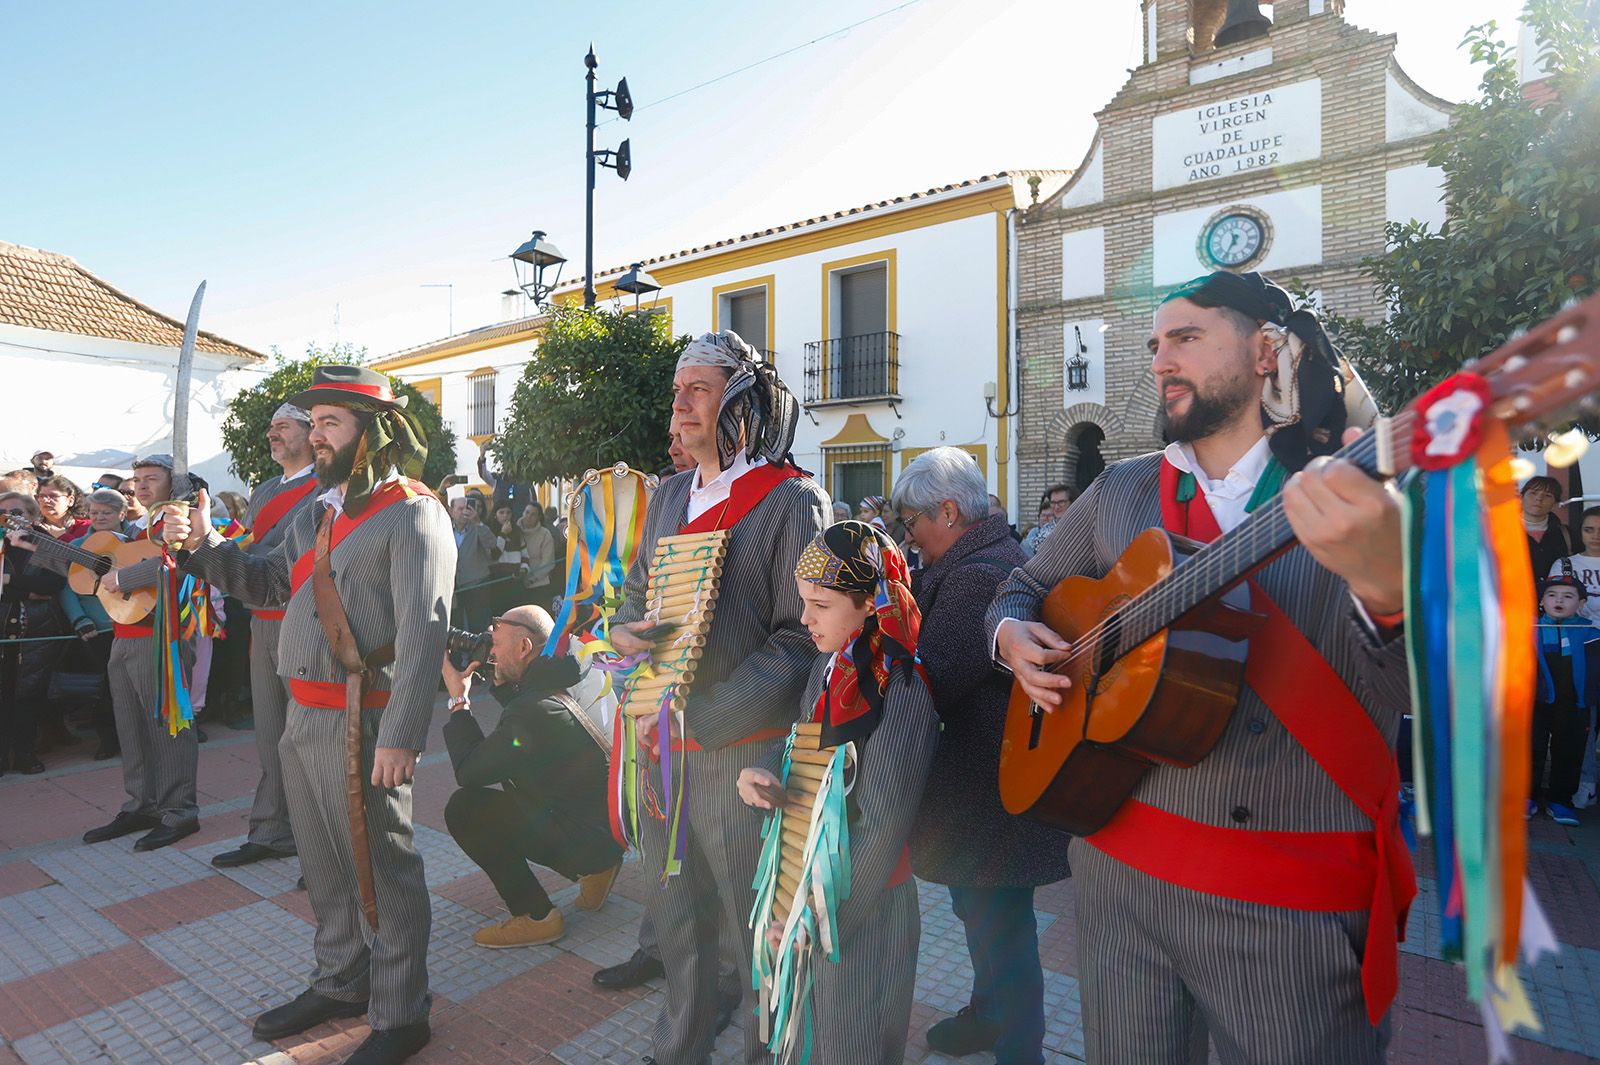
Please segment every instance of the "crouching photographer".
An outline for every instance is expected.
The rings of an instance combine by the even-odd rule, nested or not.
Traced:
[[[463,851],[487,873],[511,915],[508,920],[478,930],[473,940],[486,948],[508,948],[548,944],[563,936],[564,919],[528,865],[537,862],[580,884],[576,907],[596,911],[608,896],[620,866],[621,851],[610,832],[607,811],[607,758],[575,714],[565,690],[580,681],[579,665],[571,658],[539,655],[554,626],[549,613],[536,606],[519,606],[492,620],[488,633],[474,641],[469,634],[452,634],[451,647],[476,646],[474,662],[452,661],[448,652],[441,670],[450,699],[444,738],[460,789],[451,796],[445,811],[447,827]],[[494,677],[493,696],[502,709],[499,721],[487,737],[473,715],[469,692],[485,646]]]

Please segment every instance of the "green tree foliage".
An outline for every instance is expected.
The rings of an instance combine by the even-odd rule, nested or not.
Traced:
[[[1554,315],[1567,301],[1595,292],[1600,260],[1600,0],[1529,0],[1524,17],[1544,47],[1551,94],[1524,98],[1515,62],[1492,22],[1469,30],[1463,45],[1483,70],[1480,98],[1463,105],[1427,161],[1444,169],[1448,216],[1437,232],[1416,221],[1388,225],[1389,252],[1363,264],[1392,314],[1380,324],[1333,316],[1334,339],[1361,369],[1384,409],[1394,410],[1467,361],[1492,351],[1515,333]]]
[[[358,365],[366,360],[366,349],[339,343],[325,350],[312,344],[301,359],[291,359],[274,348],[274,369],[260,384],[240,392],[230,402],[222,430],[223,442],[230,455],[232,471],[251,486],[283,472],[271,458],[265,436],[274,413],[283,402],[311,385],[315,367],[322,365]],[[395,394],[409,396],[408,410],[418,416],[429,448],[422,479],[433,486],[456,469],[454,434],[444,426],[439,411],[429,399],[407,383],[395,381]]]
[[[638,314],[616,308],[553,307],[546,336],[526,366],[513,395],[501,432],[490,446],[494,460],[516,481],[533,483],[578,476],[590,468],[602,468],[620,461],[650,473],[666,465],[672,381],[677,359],[689,338],[671,336],[665,314]]]

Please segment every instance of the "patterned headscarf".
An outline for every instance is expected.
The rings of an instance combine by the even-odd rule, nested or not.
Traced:
[[[1278,368],[1264,383],[1261,414],[1272,452],[1287,472],[1299,471],[1315,456],[1331,454],[1341,448],[1343,431],[1349,425],[1367,428],[1379,412],[1355,370],[1334,349],[1313,310],[1295,308],[1288,292],[1254,272],[1238,274],[1219,270],[1178,287],[1163,302],[1181,298],[1206,308],[1227,307],[1261,323],[1277,354]]]
[[[836,658],[824,695],[824,706],[818,716],[823,726],[821,746],[830,747],[869,736],[881,719],[884,695],[896,666],[915,667],[921,615],[911,591],[909,568],[897,545],[880,529],[852,519],[827,527],[804,549],[795,567],[796,576],[817,586],[871,597],[873,608],[862,628],[852,635]]]
[[[427,447],[421,426],[416,417],[404,408],[383,403],[341,399],[337,405],[348,407],[370,418],[359,439],[352,472],[343,506],[343,511],[353,517],[359,515],[367,506],[373,489],[393,470],[407,478],[416,478],[421,475],[427,456]]]
[[[731,330],[705,334],[690,342],[678,359],[677,370],[690,366],[717,366],[732,370],[721,402],[717,422],[717,443],[721,468],[727,469],[742,449],[747,460],[763,459],[772,464],[789,463],[799,412],[799,404],[770,363],[763,361],[757,351]]]

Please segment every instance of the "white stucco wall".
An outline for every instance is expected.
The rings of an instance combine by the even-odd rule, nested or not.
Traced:
[[[1445,220],[1446,208],[1444,201],[1444,173],[1442,168],[1424,165],[1417,165],[1392,169],[1386,172],[1386,221],[1405,222],[1415,220],[1428,223],[1435,233]]]
[[[1312,185],[1247,198],[1222,200],[1202,207],[1157,216],[1153,224],[1153,281],[1157,286],[1176,284],[1210,271],[1211,266],[1200,259],[1197,243],[1201,232],[1210,217],[1227,207],[1248,206],[1265,215],[1272,227],[1267,254],[1253,269],[1264,272],[1316,265],[1322,261],[1322,186]]]
[[[54,452],[58,465],[92,473],[126,471],[132,456],[170,451],[177,349],[0,324],[0,379],[10,383],[0,447],[7,456],[25,456],[42,449]],[[238,391],[259,381],[267,368],[197,350],[193,369],[188,443],[191,469],[217,490],[247,488],[228,468],[230,459],[222,447],[221,430],[228,402]],[[77,456],[91,461],[71,462]]]

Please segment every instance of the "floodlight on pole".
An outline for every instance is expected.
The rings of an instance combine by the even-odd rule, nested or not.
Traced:
[[[614,110],[623,120],[631,120],[634,104],[625,78],[620,80],[615,90],[595,90],[595,75],[598,62],[592,43],[584,60],[586,68],[586,107],[587,111],[585,265],[584,305],[591,308],[595,303],[593,241],[594,219],[593,199],[597,164],[613,169],[626,181],[631,171],[631,151],[629,141],[625,139],[617,150],[597,151],[594,143],[598,109]]]

